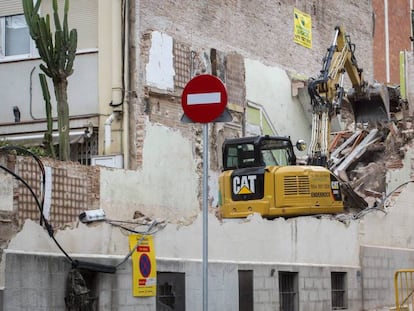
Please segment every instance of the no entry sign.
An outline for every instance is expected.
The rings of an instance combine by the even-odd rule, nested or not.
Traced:
[[[188,82],[183,91],[181,100],[183,109],[186,116],[194,122],[203,123],[211,122],[218,118],[225,110],[227,103],[227,94],[225,86],[219,78],[206,74],[197,76]]]

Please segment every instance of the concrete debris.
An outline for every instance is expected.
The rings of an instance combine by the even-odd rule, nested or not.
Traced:
[[[361,209],[378,205],[379,202],[385,198],[386,188],[386,174],[388,170],[399,169],[403,168],[403,159],[414,136],[413,116],[407,116],[405,108],[408,103],[399,97],[399,87],[388,87],[390,92],[390,121],[386,124],[368,124],[355,124],[354,120],[349,120],[351,114],[345,114],[344,124],[353,124],[354,130],[349,126],[346,131],[334,133],[330,147],[331,157],[329,169],[343,181],[346,194],[345,206],[348,210],[355,209]]]

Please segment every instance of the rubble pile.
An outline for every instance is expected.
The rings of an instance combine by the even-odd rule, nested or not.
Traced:
[[[375,206],[384,200],[386,193],[386,174],[388,170],[403,168],[403,160],[406,153],[414,136],[414,125],[411,117],[407,115],[407,102],[400,99],[399,88],[389,86],[390,96],[390,121],[374,124],[356,124],[350,119],[353,115],[348,112],[343,113],[342,117],[347,125],[347,130],[333,134],[332,143],[330,147],[331,157],[329,168],[345,184],[345,188],[355,192],[354,194],[346,192],[345,205],[346,209],[371,207]]]

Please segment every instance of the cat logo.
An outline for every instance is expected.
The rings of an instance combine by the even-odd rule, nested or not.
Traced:
[[[339,182],[337,181],[331,181],[331,189],[334,190],[338,190],[339,188]]]
[[[256,175],[242,175],[240,176],[234,176],[233,179],[233,192],[235,195],[248,194],[254,194],[255,192],[255,184],[257,177]]]

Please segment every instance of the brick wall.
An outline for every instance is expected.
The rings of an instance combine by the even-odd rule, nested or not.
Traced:
[[[373,30],[371,1],[346,1],[330,0],[308,1],[303,0],[289,1],[271,1],[261,0],[252,2],[228,1],[209,1],[201,2],[186,0],[180,2],[168,1],[142,1],[137,8],[139,16],[137,27],[139,43],[138,78],[136,119],[137,141],[136,159],[140,168],[142,164],[142,150],[145,128],[143,121],[148,116],[149,121],[178,129],[195,142],[199,140],[196,136],[198,126],[181,124],[180,119],[182,113],[180,96],[183,88],[193,73],[216,73],[225,82],[229,95],[229,103],[236,104],[239,108],[232,112],[235,121],[228,127],[217,126],[217,131],[211,135],[219,140],[212,143],[212,152],[219,155],[212,158],[211,168],[219,167],[220,151],[220,137],[242,136],[243,112],[245,105],[245,81],[244,58],[257,59],[267,65],[280,67],[309,77],[318,75],[327,49],[331,43],[334,27],[343,24],[347,33],[351,35],[352,42],[356,44],[356,56],[359,64],[364,70],[366,80],[372,80],[373,67],[372,56],[372,40]],[[166,92],[162,90],[148,89],[145,85],[145,67],[148,62],[152,30],[168,34],[174,40],[174,69],[176,74],[174,82],[174,91]],[[305,48],[293,42],[293,11],[294,7],[312,16],[312,49]],[[213,67],[216,62],[223,66]]]
[[[363,273],[363,281],[364,309],[369,310],[373,310],[383,306],[395,304],[394,277],[395,271],[399,269],[410,269],[414,260],[414,252],[411,250],[394,248],[383,248],[371,246],[361,246],[361,266]]]
[[[256,59],[270,65],[275,65],[311,76],[320,71],[321,61],[328,47],[326,42],[331,42],[334,26],[343,25],[357,45],[357,55],[361,64],[368,76],[372,75],[372,9],[370,0],[358,1],[347,1],[329,0],[309,1],[301,0],[291,1],[286,0],[274,1],[260,0],[252,2],[240,1],[221,1],[217,0],[200,2],[188,0],[178,2],[170,1],[159,2],[149,1],[140,2],[140,31],[145,32],[149,29],[167,33],[175,39],[190,45],[192,49],[196,50],[200,48],[214,48],[226,53],[235,52],[245,57]],[[311,15],[313,25],[312,29],[313,39],[312,49],[308,49],[293,43],[293,7]]]
[[[253,270],[253,298],[255,310],[279,310],[280,304],[278,272],[282,271],[297,272],[298,282],[299,310],[331,310],[331,273],[340,271],[347,274],[347,293],[346,298],[347,310],[353,311],[362,310],[361,299],[362,295],[360,274],[357,267],[317,266],[250,263],[213,262],[209,263],[209,310],[238,310],[238,270]],[[26,310],[59,310],[64,309],[66,278],[71,266],[63,256],[7,252],[6,257],[6,285],[3,295],[4,304],[8,311]],[[137,309],[145,311],[156,310],[156,297],[132,297],[132,278],[131,261],[126,261],[114,274],[96,273],[88,274],[93,283],[91,295],[96,298],[96,305],[99,310],[128,310]],[[157,272],[179,272],[185,274],[185,294],[186,310],[201,310],[202,304],[202,284],[200,276],[201,262],[197,260],[193,261],[158,259],[157,264]],[[122,260],[122,255],[109,259],[86,257],[77,259],[89,262],[98,262],[114,266]]]
[[[411,51],[411,43],[410,39],[411,33],[410,0],[398,0],[388,1],[388,25],[385,24],[384,0],[373,0],[372,4],[374,12],[374,30],[375,28],[373,45],[374,59],[374,78],[381,82],[388,82],[395,84],[399,84],[399,52],[406,50]],[[388,27],[389,45],[389,69],[390,79],[387,81],[386,70],[386,40],[385,35],[386,31],[386,27]]]
[[[72,223],[78,220],[78,216],[82,211],[99,208],[100,190],[100,181],[99,174],[100,168],[96,166],[85,166],[72,162],[64,162],[46,158],[41,159],[44,166],[51,168],[52,184],[52,189],[50,215],[50,222],[52,226],[57,227]],[[36,201],[28,188],[21,182],[14,180],[14,207],[13,212],[3,216],[9,219],[17,218],[20,225],[28,218],[36,221],[40,221],[40,213]],[[9,156],[12,160],[9,159],[9,168],[26,181],[41,202],[42,173],[40,168],[33,158],[18,156]],[[11,224],[4,219],[0,225],[0,229],[9,227]],[[9,232],[15,232],[14,229]]]

